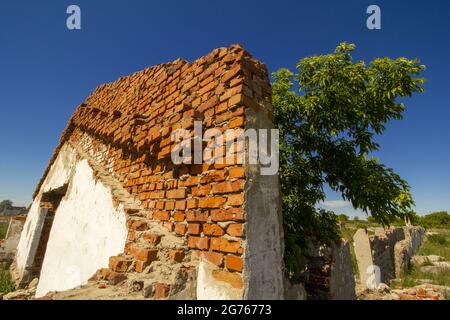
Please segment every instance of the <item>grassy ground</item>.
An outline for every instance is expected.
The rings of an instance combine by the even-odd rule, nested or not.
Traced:
[[[347,223],[340,228],[342,238],[343,238],[348,241],[349,244],[352,261],[352,265],[353,273],[358,280],[359,278],[359,272],[356,257],[354,250],[353,239],[353,237],[358,228],[355,226],[356,227],[352,227]]]
[[[4,239],[5,238],[8,226],[8,224],[9,223],[0,221],[0,239]]]
[[[0,262],[0,293],[4,294],[10,292],[14,290],[14,284],[11,280],[11,278],[8,270],[5,270],[5,268]],[[8,226],[8,221],[4,219],[0,220],[0,239],[4,239],[5,238]]]
[[[3,265],[0,264],[0,293],[4,294],[7,293],[8,293],[14,290],[14,284],[11,279],[9,272],[10,271],[5,270]]]
[[[416,255],[438,255],[444,257],[448,261],[450,261],[450,229],[434,229],[429,231],[437,233],[436,235],[427,236],[423,244],[418,251]]]

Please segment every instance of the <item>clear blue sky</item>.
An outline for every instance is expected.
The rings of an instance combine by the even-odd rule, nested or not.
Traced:
[[[57,1],[41,0],[37,1],[1,0],[0,5],[0,107],[1,111],[0,199],[11,199],[17,204],[28,205],[35,186],[42,173],[74,108],[85,99],[96,86],[144,68],[180,57],[192,60],[209,52],[214,48],[240,43],[273,71],[281,67],[293,67],[300,58],[313,54],[328,53],[341,41],[353,42],[358,46],[356,58],[367,60],[380,56],[418,58],[428,67],[424,75],[428,80],[425,93],[406,101],[409,107],[404,120],[390,124],[386,133],[380,140],[383,149],[377,155],[383,162],[392,167],[411,184],[418,212],[424,213],[436,210],[450,210],[450,111],[449,107],[450,41],[450,1],[443,0],[423,1],[283,1],[234,1],[189,0],[179,1],[111,1],[89,0]],[[66,27],[66,8],[71,4],[78,4],[82,11],[82,31],[69,31]],[[382,11],[382,30],[369,31],[366,27],[366,8],[371,4],[378,4]],[[353,214],[351,208],[338,201],[326,203],[338,211]],[[329,200],[340,200],[339,196],[330,193]]]

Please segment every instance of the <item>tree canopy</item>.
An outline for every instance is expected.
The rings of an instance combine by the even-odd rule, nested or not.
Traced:
[[[13,203],[12,201],[8,200],[4,200],[0,202],[0,212],[5,211],[3,210],[8,209],[12,207]]]
[[[425,227],[430,228],[450,227],[450,215],[445,211],[441,211],[439,212],[434,212],[419,218],[419,223]]]
[[[275,123],[280,131],[280,176],[286,245],[286,268],[292,274],[298,273],[302,267],[301,256],[308,238],[313,237],[320,240],[329,241],[339,237],[336,226],[337,218],[333,212],[318,208],[317,204],[325,199],[324,184],[343,195],[343,199],[351,202],[354,208],[371,214],[378,223],[387,224],[395,217],[402,218],[409,213],[414,203],[410,193],[410,186],[400,176],[370,155],[380,147],[374,139],[384,132],[389,121],[401,119],[406,107],[399,99],[423,91],[424,79],[418,76],[425,68],[418,60],[381,58],[375,59],[367,65],[362,61],[353,61],[351,53],[356,49],[354,44],[340,43],[332,54],[307,57],[298,62],[295,73],[285,68],[273,73],[273,103]]]

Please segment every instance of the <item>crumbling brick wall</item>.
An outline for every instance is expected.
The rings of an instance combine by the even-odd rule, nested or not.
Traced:
[[[170,134],[180,128],[192,130],[196,121],[201,121],[204,130],[215,128],[221,130],[263,126],[271,123],[271,90],[266,67],[252,57],[241,47],[236,45],[229,48],[218,49],[191,63],[179,59],[175,61],[155,66],[122,78],[112,83],[99,86],[73,114],[47,169],[36,190],[37,194],[61,148],[68,143],[85,152],[98,165],[121,184],[124,190],[139,204],[139,209],[127,210],[128,240],[122,257],[112,257],[110,267],[117,272],[131,271],[141,272],[158,257],[151,242],[158,241],[149,229],[149,224],[156,221],[185,242],[185,250],[173,252],[173,259],[182,261],[185,254],[192,253],[218,267],[215,274],[220,281],[228,281],[232,286],[246,290],[246,296],[279,297],[282,291],[282,235],[277,193],[267,206],[267,216],[277,216],[273,219],[267,219],[267,233],[262,237],[272,237],[276,240],[254,246],[266,246],[265,259],[271,266],[251,274],[261,277],[261,288],[267,286],[271,290],[248,290],[243,276],[249,233],[253,232],[246,223],[249,213],[255,219],[264,219],[265,209],[253,213],[251,202],[260,200],[247,197],[252,186],[249,182],[255,173],[243,163],[239,163],[175,165],[169,156],[175,144]],[[237,145],[234,151],[236,157],[246,156],[246,149]],[[276,183],[264,187],[278,193],[278,179],[275,175]],[[260,254],[254,248],[248,256],[248,261]]]

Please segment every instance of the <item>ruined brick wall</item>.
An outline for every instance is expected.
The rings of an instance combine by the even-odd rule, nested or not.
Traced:
[[[421,227],[417,227],[415,228],[405,228],[405,239],[398,242],[394,245],[394,259],[395,275],[397,278],[403,276],[410,266],[410,262],[415,253],[420,246],[423,240],[425,233],[425,229]]]
[[[193,253],[215,265],[222,271],[214,273],[221,279],[230,282],[235,287],[243,287],[244,256],[246,252],[246,228],[248,201],[246,194],[248,178],[245,163],[176,165],[171,161],[170,153],[174,146],[170,133],[180,128],[192,130],[195,121],[201,121],[204,129],[214,128],[222,130],[248,127],[248,114],[265,119],[266,123],[271,123],[271,90],[266,67],[252,57],[238,45],[219,49],[191,63],[179,59],[169,63],[158,65],[119,79],[115,82],[98,87],[74,113],[50,162],[49,166],[37,188],[35,195],[39,194],[40,187],[63,145],[69,143],[88,155],[94,162],[120,183],[123,188],[139,205],[139,210],[127,210],[128,239],[124,252],[125,260],[113,260],[113,268],[117,267],[117,262],[125,262],[126,269],[141,272],[156,258],[149,244],[154,238],[147,225],[156,221],[184,241],[186,249],[178,257],[179,261],[186,253]],[[237,146],[234,150],[235,156],[246,156],[245,148]],[[274,266],[282,277],[281,262],[279,266]],[[278,185],[265,186],[277,190]],[[282,236],[274,234],[279,242]]]
[[[378,277],[380,282],[387,283],[392,279],[404,272],[409,263],[409,260],[420,245],[424,231],[421,227],[406,227],[398,228],[377,228],[368,231],[360,229],[355,233],[354,238],[355,253],[359,271],[361,284],[371,286]],[[376,266],[379,271],[379,275],[373,270],[372,266]]]

